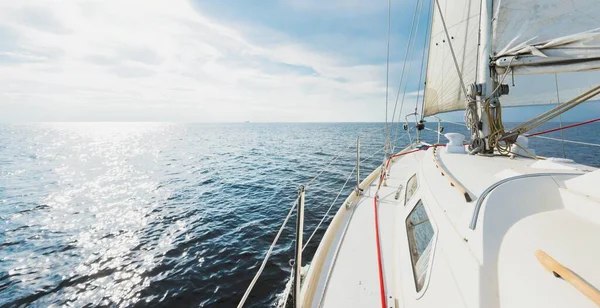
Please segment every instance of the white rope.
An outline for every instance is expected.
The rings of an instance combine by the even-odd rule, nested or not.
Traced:
[[[401,90],[404,79],[405,68],[408,56],[408,55],[412,53],[410,50],[413,35],[413,31],[415,27],[415,18],[417,15],[419,5],[419,1],[415,6],[415,10],[412,17],[411,26],[409,34],[409,41],[406,47],[406,51],[404,57],[404,59],[400,75],[400,82],[399,84],[392,117],[391,125],[393,125],[394,121]],[[400,115],[403,107],[404,106],[401,106]]]
[[[354,142],[351,142],[347,147],[336,156],[324,167],[318,172],[316,176],[311,179],[305,186],[305,188],[309,188],[307,187],[314,182],[331,164],[339,159],[342,155],[342,154],[353,146],[354,146]],[[372,134],[380,131],[386,129],[384,128],[374,128],[369,131],[365,130],[359,132],[359,135],[368,134]]]
[[[306,188],[320,176],[331,164],[339,159],[345,151],[349,149],[349,148],[354,145],[352,143],[343,151],[342,151],[336,156],[324,167],[318,172],[316,176],[311,179],[305,186],[305,188]]]
[[[383,148],[379,150],[373,153],[373,154],[366,158],[362,160],[361,159],[361,164],[372,158],[376,155],[382,152],[383,152],[384,149]]]
[[[340,196],[350,179],[354,174],[355,169],[356,171],[356,165],[349,174],[344,184],[329,207],[327,211],[322,218],[311,235],[310,236],[302,249],[303,251],[307,246],[308,244],[315,234],[330,212],[333,206]],[[380,149],[372,154],[366,158],[360,161],[361,164],[383,151],[383,149]],[[401,139],[406,136],[404,135],[394,140],[397,141]]]
[[[425,34],[425,38],[423,40],[423,46],[421,62],[421,66],[420,70],[419,79],[418,78],[419,83],[417,91],[417,97],[415,101],[415,106],[414,113],[417,114],[418,112],[418,105],[420,94],[421,89],[421,85],[424,85],[424,82],[422,78],[423,77],[423,73],[426,61],[425,56],[428,50],[427,45],[428,41],[428,36],[430,23],[427,23]],[[422,107],[421,120],[425,119],[424,118],[423,109]],[[428,19],[429,21],[430,17],[431,10],[428,10],[428,16],[427,21]],[[424,92],[425,90],[423,86],[423,88],[423,107],[424,105]]]
[[[384,149],[380,149],[368,157],[362,160],[361,159],[361,164],[367,161],[376,155],[384,151]],[[394,140],[394,144],[398,141],[408,136],[409,140],[410,140],[410,136],[408,132],[407,131],[407,135],[403,135],[399,137]],[[413,129],[411,127],[411,129],[409,131]],[[408,142],[410,143],[412,142]]]
[[[350,173],[341,189],[339,191],[337,195],[320,221],[302,248],[302,252],[306,248],[308,244],[318,230],[321,225],[325,220],[329,214],[334,205],[342,193],[344,189],[349,181],[353,176],[356,169],[356,165]]]
[[[456,57],[451,41],[441,8],[438,0],[435,0],[440,16],[446,37],[449,44],[450,49],[452,57],[453,58],[458,77],[464,93],[465,97],[467,96],[467,92],[466,88]]]
[[[530,131],[538,127],[561,114],[587,101],[600,94],[600,85],[599,85],[587,91],[564,103],[560,104],[553,108],[545,112],[522,124],[510,131],[504,138],[510,137],[516,134],[522,134],[526,132]]]
[[[431,27],[430,29],[432,19],[431,16],[433,13],[434,7],[434,3],[435,2],[431,1],[431,6],[428,10],[427,24],[426,35],[425,39],[424,50],[427,50],[427,59],[425,59],[425,51],[423,54],[423,60],[422,58],[423,63],[427,62],[427,66],[425,66],[426,75],[423,81],[423,93],[421,111],[421,119],[423,120],[425,116],[424,112],[425,104],[425,86],[427,78],[427,70],[429,54],[429,50],[431,41],[431,31],[432,33]]]
[[[254,277],[239,303],[237,307],[240,308],[244,305],[249,295],[263,271],[282,232],[298,203],[298,198],[296,198],[276,236],[274,239],[265,256],[258,271]],[[327,211],[311,235],[302,249],[304,250],[320,226],[322,224],[340,195],[352,176],[356,167],[356,165],[349,175],[346,181]],[[335,157],[323,168],[319,171],[317,175],[310,180],[305,186],[306,187],[317,179],[331,164],[339,159],[344,152],[343,151]],[[362,164],[369,159],[382,152],[385,149],[381,149],[361,161]],[[376,129],[368,133],[380,131],[382,129]],[[353,144],[350,144],[345,150],[349,149]],[[364,130],[361,134],[366,132]],[[396,141],[400,139],[399,137]]]
[[[390,46],[391,24],[391,0],[388,0],[388,23],[387,46],[387,52],[386,71],[386,75],[385,110],[385,121],[386,137],[384,143],[389,140],[389,136],[390,134],[388,128],[388,115],[389,85],[389,73],[390,51]]]
[[[465,123],[461,123],[449,121],[444,119],[442,119],[442,122],[444,122],[452,124],[461,126],[465,126]]]
[[[425,127],[424,129],[435,133],[441,136],[443,134],[438,131]]]
[[[575,141],[571,140],[554,138],[550,137],[542,136],[530,136],[532,137],[546,139],[556,141],[571,143],[575,144],[591,146],[600,147],[600,144],[589,143],[587,142]]]
[[[484,101],[486,101],[492,97],[498,90],[501,86],[508,74],[512,72],[512,70],[511,66],[513,61],[516,57],[513,57],[509,62],[506,69],[505,74],[504,72],[503,76],[496,87],[489,96],[484,99]]]
[[[418,31],[419,30],[420,18],[424,1],[417,1],[417,7],[415,7],[415,11],[417,16],[417,18],[415,26],[415,30],[413,34],[413,38],[409,37],[409,43],[407,47],[410,46],[410,51],[407,52],[413,57],[414,53]],[[400,120],[406,96],[406,92],[408,85],[408,80],[405,80],[404,87],[402,93],[402,97],[398,119],[398,125],[394,134],[393,138],[397,137],[400,126]],[[407,75],[410,73],[412,65],[412,61],[409,61],[408,66],[406,73]],[[402,79],[399,86],[398,93],[396,100],[396,105],[399,98],[400,90],[402,83]],[[394,147],[390,152],[394,152]],[[412,45],[410,44],[412,39]],[[393,122],[394,117],[391,121]],[[395,111],[393,116],[395,116]],[[402,73],[404,74],[404,70]]]
[[[262,273],[271,254],[282,232],[293,212],[293,211],[298,203],[298,197],[294,202],[284,221],[272,243],[268,250],[258,271],[254,277],[239,303],[237,307],[239,308],[243,307],[243,306],[254,286],[258,279]]]
[[[292,267],[292,270],[290,270],[290,276],[288,281],[286,284],[284,291],[279,298],[278,302],[276,306],[277,307],[285,307],[286,305],[287,300],[290,295],[292,287],[294,283],[294,274],[295,272]]]

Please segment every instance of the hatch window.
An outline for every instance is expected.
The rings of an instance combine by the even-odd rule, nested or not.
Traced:
[[[405,195],[405,206],[407,203],[412,197],[416,192],[418,188],[418,186],[416,174],[414,174],[408,181],[406,186]]]
[[[407,218],[406,222],[409,245],[415,283],[417,292],[421,291],[425,283],[425,279],[428,273],[430,257],[432,253],[435,232],[430,221],[424,206],[420,199]]]

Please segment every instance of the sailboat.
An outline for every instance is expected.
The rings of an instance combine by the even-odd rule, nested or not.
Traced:
[[[301,188],[294,206],[297,212],[296,254],[288,292],[292,307],[600,307],[600,170],[566,158],[540,157],[529,144],[527,135],[542,124],[595,97],[600,91],[600,7],[596,0],[431,0],[431,6],[420,4],[431,12],[423,106],[420,114],[416,112],[414,127],[408,121],[404,126],[407,134],[413,131],[416,135],[409,146],[397,152],[389,142],[381,166],[362,179],[359,174],[360,160],[357,152],[357,187],[341,205],[329,225],[310,264],[302,263],[303,218],[305,189]],[[425,118],[456,110],[465,110],[465,124],[472,134],[446,133],[444,142],[426,143],[418,137],[425,126]],[[505,129],[502,119],[502,108],[530,105],[556,105],[548,111],[512,129]],[[248,297],[251,286],[240,303],[240,308]]]

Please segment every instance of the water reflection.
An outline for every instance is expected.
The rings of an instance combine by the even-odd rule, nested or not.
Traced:
[[[170,195],[166,188],[159,188],[159,181],[154,174],[160,166],[158,153],[169,141],[155,142],[157,138],[176,135],[182,128],[172,124],[118,123],[78,124],[48,124],[34,128],[42,132],[28,135],[26,140],[11,140],[16,143],[26,142],[27,154],[13,152],[14,160],[20,160],[25,156],[29,157],[29,163],[20,169],[9,170],[19,165],[3,166],[2,172],[8,176],[6,186],[9,191],[20,190],[22,200],[4,199],[10,205],[2,210],[2,219],[15,228],[6,230],[4,242],[26,242],[28,246],[2,254],[2,269],[8,269],[9,288],[5,292],[29,294],[16,303],[26,303],[37,300],[36,304],[60,303],[78,306],[115,304],[127,306],[139,301],[139,293],[150,284],[150,278],[144,275],[160,264],[165,252],[173,247],[173,235],[186,230],[185,221],[168,226],[156,245],[146,245],[140,237],[151,222],[158,222],[162,218],[152,214],[154,209]],[[42,183],[47,194],[32,191]]]

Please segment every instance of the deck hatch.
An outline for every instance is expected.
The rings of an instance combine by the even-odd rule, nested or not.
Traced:
[[[416,174],[414,174],[407,182],[406,188],[405,191],[405,200],[404,204],[405,206],[416,192],[418,188],[418,183]]]
[[[407,218],[406,223],[409,246],[414,278],[417,292],[420,292],[424,285],[429,268],[431,254],[434,240],[435,232],[424,206],[420,199]]]

